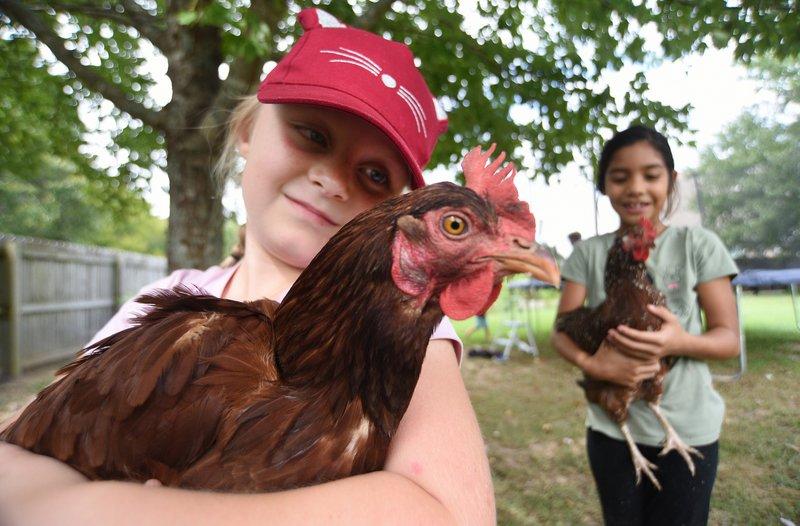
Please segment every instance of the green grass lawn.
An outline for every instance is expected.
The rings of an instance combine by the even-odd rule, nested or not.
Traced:
[[[535,315],[535,331],[541,354],[538,358],[514,351],[508,363],[465,357],[462,370],[487,443],[494,480],[500,525],[545,524],[596,524],[601,522],[598,502],[585,454],[584,403],[583,393],[574,381],[579,373],[557,355],[548,342],[557,300],[555,291],[548,291],[538,300]],[[728,405],[722,438],[718,478],[712,501],[711,524],[777,524],[780,516],[800,524],[800,380],[800,332],[795,328],[789,295],[746,295],[743,310],[747,334],[748,372],[740,381],[717,384]],[[33,372],[17,381],[0,384],[0,421],[51,380],[53,368]],[[502,298],[487,317],[495,335],[504,332],[505,302]],[[727,374],[736,370],[736,360],[714,365],[714,371]],[[455,324],[461,334],[475,322],[468,320]],[[474,336],[467,344],[479,342]]]
[[[478,358],[464,358],[463,373],[487,443],[494,480],[500,524],[601,524],[600,511],[585,452],[585,404],[582,392],[574,381],[580,373],[557,355],[548,342],[558,297],[552,291],[540,297],[534,320],[540,358],[513,351],[510,362],[500,363]],[[716,384],[728,405],[722,437],[718,476],[712,500],[711,524],[778,524],[779,516],[800,522],[800,331],[796,330],[789,294],[746,295],[743,304],[749,368],[742,380]],[[505,332],[503,321],[508,315],[502,300],[487,316],[494,335]],[[739,367],[736,359],[712,366],[716,373],[732,373]],[[475,322],[468,320],[455,324],[461,335]],[[479,343],[481,333],[464,343]]]

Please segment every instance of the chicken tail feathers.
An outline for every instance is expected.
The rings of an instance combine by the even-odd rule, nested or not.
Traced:
[[[270,317],[277,305],[269,300],[249,303],[215,297],[198,287],[180,284],[172,289],[166,289],[156,290],[139,296],[135,302],[145,305],[151,306],[151,309],[135,318],[134,322],[138,325],[150,322],[155,322],[166,317],[175,312],[203,312],[212,313],[216,312],[231,315],[251,316],[255,313]]]
[[[227,397],[233,392],[253,391],[264,378],[274,378],[275,373],[269,359],[272,325],[268,318],[274,302],[244,303],[214,298],[183,287],[172,291],[160,291],[144,295],[138,300],[154,308],[138,317],[133,326],[87,347],[83,355],[59,371],[60,379],[40,393],[38,397],[0,437],[35,452],[52,456],[68,463],[91,478],[148,479],[164,469],[181,471],[202,456],[214,442],[216,431],[230,405]]]
[[[601,328],[602,322],[596,310],[585,307],[580,307],[571,311],[559,314],[556,319],[555,324],[556,331],[564,332],[568,336],[583,350],[590,354],[594,354],[597,350],[605,337],[605,331]]]

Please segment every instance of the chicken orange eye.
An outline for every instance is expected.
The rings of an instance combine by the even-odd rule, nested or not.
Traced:
[[[443,221],[443,227],[446,233],[453,235],[461,235],[465,231],[467,226],[466,221],[462,218],[456,215],[451,215],[445,217]]]

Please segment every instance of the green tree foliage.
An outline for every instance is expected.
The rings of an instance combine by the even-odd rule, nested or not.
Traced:
[[[0,157],[0,169],[5,173],[23,174],[46,163],[46,159],[61,158],[72,161],[79,170],[85,171],[87,176],[102,175],[93,171],[88,158],[78,152],[85,128],[77,117],[77,101],[65,95],[64,90],[68,88],[64,77],[51,73],[32,40],[2,39],[0,43],[2,55],[0,62]]]
[[[59,160],[53,159],[41,166],[41,171],[20,176],[4,170],[0,182],[0,231],[19,235],[68,241],[159,255],[165,254],[166,220],[155,218],[149,212],[149,204],[139,196],[126,196],[125,212],[115,214],[113,207],[109,206],[107,189],[104,185],[89,179],[74,170],[74,166]]]
[[[478,19],[466,21],[453,1],[354,0],[318,3],[344,22],[409,42],[433,91],[444,99],[452,126],[435,154],[432,165],[455,162],[469,146],[494,140],[507,151],[524,148],[534,151],[534,173],[548,178],[578,153],[588,157],[597,150],[598,132],[625,119],[657,124],[662,129],[684,128],[687,108],[671,108],[648,100],[642,65],[713,45],[735,44],[738,56],[746,60],[757,52],[797,45],[800,33],[797,4],[786,0],[725,2],[553,0],[546,2],[507,0],[477,0]],[[167,159],[171,201],[168,253],[171,266],[203,266],[220,259],[223,234],[223,215],[218,184],[209,177],[210,167],[220,148],[223,124],[238,97],[256,90],[264,60],[278,60],[298,35],[293,18],[302,6],[294,1],[267,0],[0,0],[5,38],[37,38],[70,72],[65,98],[91,100],[101,109],[100,95],[115,105],[104,117],[116,123],[112,150],[124,163],[122,178],[147,178],[154,164]],[[154,81],[145,59],[159,55],[167,61],[173,97],[163,108],[148,93]],[[640,68],[623,97],[615,99],[604,80],[606,74],[628,64]],[[641,34],[647,30],[662,34],[660,49],[648,49]],[[217,74],[223,63],[228,74],[222,81]]]
[[[72,91],[69,74],[60,74],[41,57],[32,39],[8,39],[0,41],[3,58],[0,62],[0,171],[0,232],[93,244],[158,254],[164,252],[165,221],[150,217],[147,204],[123,174],[112,177],[93,166],[93,156],[80,152],[87,131],[77,114],[77,100],[64,94]]]
[[[720,135],[716,144],[706,149],[702,154],[697,176],[700,182],[702,203],[707,224],[718,233],[730,248],[747,256],[768,256],[800,258],[800,116],[795,105],[800,103],[800,57],[778,60],[773,56],[754,61],[757,76],[765,80],[780,95],[782,108],[774,113],[779,117],[762,117],[754,110],[747,111],[725,129]]]

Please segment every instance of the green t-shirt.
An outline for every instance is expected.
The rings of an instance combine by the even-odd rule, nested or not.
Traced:
[[[702,330],[701,312],[695,288],[698,284],[725,276],[732,276],[738,273],[737,266],[721,241],[714,233],[701,227],[668,227],[656,240],[647,262],[648,271],[655,281],[657,288],[665,294],[669,309],[678,317],[683,328],[690,334],[700,334]],[[684,441],[693,447],[715,442],[719,437],[724,411],[724,401],[714,388],[709,368],[704,361],[680,357],[666,376],[661,407],[664,414]],[[605,301],[604,274],[607,256],[615,237],[613,232],[579,242],[562,268],[562,278],[585,285],[587,292],[586,306],[594,307]],[[635,441],[647,445],[658,446],[665,438],[663,429],[646,403],[640,400],[631,404],[628,424]],[[598,405],[589,403],[587,426],[614,438],[623,439],[619,428]]]

